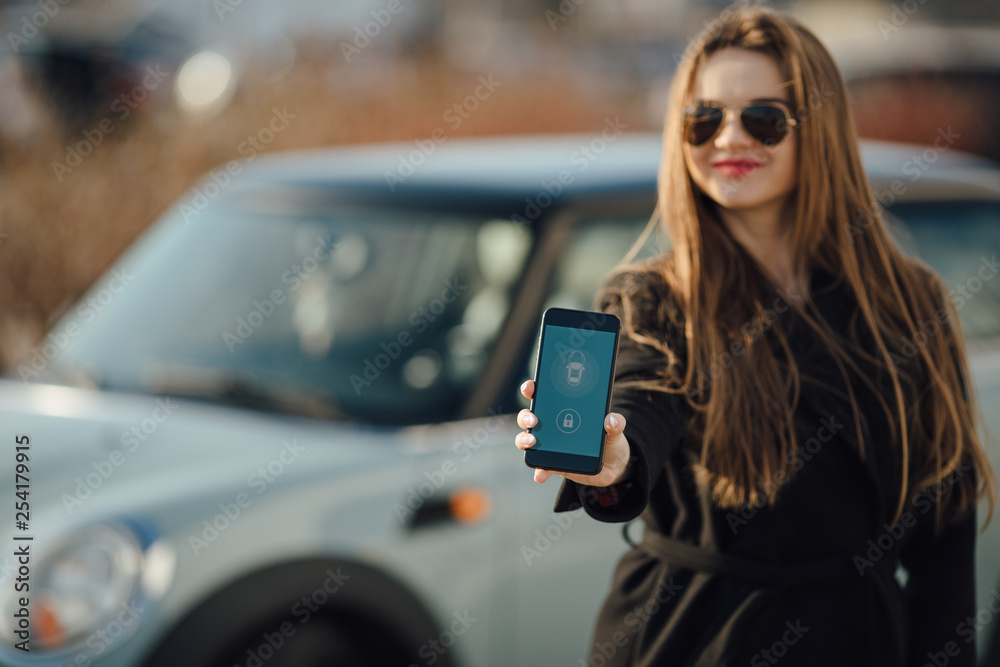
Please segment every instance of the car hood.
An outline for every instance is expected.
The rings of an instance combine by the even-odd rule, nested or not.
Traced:
[[[212,489],[213,495],[234,496],[241,491],[250,492],[260,483],[287,487],[308,478],[339,477],[376,465],[386,468],[404,465],[400,450],[419,451],[427,430],[419,427],[400,429],[379,428],[276,415],[174,398],[0,380],[0,419],[11,424],[16,435],[30,436],[29,472],[33,526],[43,530],[49,517],[56,524],[108,509],[136,511],[179,496],[195,494],[204,489]],[[0,487],[13,483],[13,479],[0,481]]]

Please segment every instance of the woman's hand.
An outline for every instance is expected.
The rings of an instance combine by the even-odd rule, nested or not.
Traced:
[[[624,480],[630,453],[630,445],[623,433],[625,422],[624,417],[617,413],[609,413],[604,419],[604,427],[607,434],[602,469],[599,474],[590,476],[572,473],[557,472],[536,468],[534,474],[534,480],[540,483],[546,481],[551,475],[559,475],[581,484],[598,487],[606,487]],[[526,429],[537,425],[537,418],[527,408],[518,413],[517,422],[520,427]],[[530,433],[522,432],[515,437],[515,444],[521,450],[527,450],[536,444],[536,438]],[[521,393],[528,398],[532,398],[535,387],[533,380],[527,380],[521,386]]]

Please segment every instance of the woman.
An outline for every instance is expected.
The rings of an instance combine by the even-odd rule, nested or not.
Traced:
[[[788,17],[758,7],[732,11],[692,42],[675,75],[666,118],[658,210],[673,244],[670,254],[619,269],[598,297],[597,307],[622,318],[623,332],[603,469],[597,476],[565,474],[555,511],[584,507],[597,520],[623,523],[642,515],[645,537],[617,565],[610,594],[599,613],[589,665],[892,665],[975,664],[975,630],[964,623],[976,613],[973,564],[976,502],[986,495],[994,503],[993,473],[979,441],[958,316],[941,280],[923,264],[900,253],[887,233],[862,169],[844,84],[828,52],[810,31]],[[534,445],[534,436],[520,432],[515,442],[522,451]],[[537,419],[524,409],[517,422],[528,429]],[[553,472],[536,469],[535,480],[543,483]],[[528,380],[521,392],[530,399],[535,387]]]

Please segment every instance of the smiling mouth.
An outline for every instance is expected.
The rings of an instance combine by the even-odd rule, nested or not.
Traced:
[[[751,173],[761,166],[761,163],[753,160],[745,159],[738,159],[734,160],[724,160],[713,163],[712,167],[725,176],[729,177],[746,175]]]

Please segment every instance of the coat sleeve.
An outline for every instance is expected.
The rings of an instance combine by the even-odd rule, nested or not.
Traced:
[[[959,523],[946,523],[940,534],[934,535],[934,511],[939,498],[935,485],[913,498],[914,511],[921,515],[912,539],[901,550],[900,561],[908,573],[907,588],[911,614],[911,638],[907,666],[921,667],[929,662],[947,660],[949,667],[975,667],[977,662],[976,639],[982,626],[977,622],[975,554],[977,526],[976,513],[972,512]],[[960,477],[970,476],[971,488],[977,488],[976,469],[967,462],[941,484],[955,484]],[[951,346],[952,360],[959,367],[961,391],[967,401],[971,399],[968,379],[961,370],[963,365],[954,346]]]
[[[623,334],[620,339],[611,410],[623,415],[626,422],[624,433],[630,445],[630,457],[633,473],[626,482],[604,489],[582,485],[564,478],[555,502],[554,512],[575,510],[582,506],[590,517],[605,522],[626,522],[638,517],[646,507],[652,487],[664,476],[664,464],[686,428],[691,411],[684,395],[628,387],[623,384],[629,381],[656,379],[656,370],[669,361],[662,352],[652,347],[637,344]],[[598,297],[598,310],[614,313],[624,320],[620,299],[611,296]],[[640,317],[637,326],[655,334],[655,324],[647,330],[651,317]],[[647,294],[646,299],[663,298]],[[666,329],[661,329],[660,336],[666,336]],[[618,286],[625,280],[619,277]],[[630,288],[636,288],[633,281]]]
[[[910,600],[911,629],[908,666],[921,667],[930,660],[929,655],[943,655],[947,657],[949,667],[976,667],[976,637],[980,628],[977,621],[975,575],[976,518],[974,513],[959,523],[949,525],[937,536],[933,536],[933,509],[918,528],[913,540],[901,552],[901,561],[908,573],[907,589]]]

